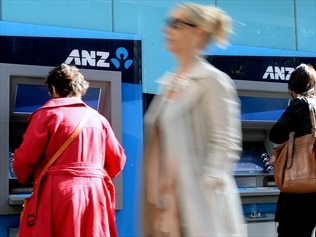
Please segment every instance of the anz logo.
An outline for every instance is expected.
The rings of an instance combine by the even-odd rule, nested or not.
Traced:
[[[284,67],[272,66],[268,66],[262,78],[264,79],[281,80],[289,80],[290,76],[290,75],[294,70],[296,68],[288,67]]]
[[[109,52],[99,51],[93,51],[74,49],[71,51],[69,55],[65,61],[66,64],[71,64],[73,63],[78,66],[88,66],[96,67],[109,68],[110,66],[110,61],[118,70],[122,65],[126,69],[127,69],[133,64],[133,60],[129,59],[128,58],[129,55],[127,49],[121,47],[116,50],[116,57],[112,58],[110,58],[110,54]]]
[[[109,56],[109,52],[97,51],[93,51],[81,50],[81,52],[77,49],[73,49],[66,60],[65,61],[66,64],[70,64],[74,62],[75,65],[81,66],[85,66],[89,65],[95,67],[103,67],[107,68],[111,66],[110,65],[106,60],[107,60]]]

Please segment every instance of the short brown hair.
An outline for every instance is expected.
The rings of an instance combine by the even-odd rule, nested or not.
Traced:
[[[76,66],[63,63],[51,70],[48,74],[45,83],[49,85],[48,86],[50,93],[52,93],[53,87],[53,86],[60,97],[66,97],[81,96],[85,94],[89,86],[89,84],[85,79],[83,75]]]
[[[291,74],[288,83],[288,89],[291,91],[297,93],[295,94],[305,95],[315,87],[316,79],[316,72],[314,68],[311,65],[307,64],[300,64]]]

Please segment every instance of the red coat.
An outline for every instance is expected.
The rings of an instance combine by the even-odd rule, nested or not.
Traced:
[[[20,224],[20,237],[44,236],[49,237],[113,237],[117,236],[115,221],[115,195],[112,180],[124,167],[126,159],[123,148],[117,140],[108,121],[95,110],[89,108],[90,114],[89,118],[81,132],[57,160],[48,170],[40,184],[36,202],[35,192]],[[36,179],[45,165],[76,127],[85,112],[87,106],[79,98],[59,98],[50,100],[31,116],[29,125],[24,135],[22,144],[14,153],[14,170],[19,181],[23,183]],[[27,215],[36,213],[36,223],[32,226],[27,225]]]

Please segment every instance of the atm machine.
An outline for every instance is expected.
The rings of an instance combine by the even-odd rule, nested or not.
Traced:
[[[32,191],[32,185],[18,183],[12,165],[14,157],[13,152],[20,144],[27,125],[27,119],[33,111],[42,105],[49,99],[47,87],[44,83],[45,77],[52,68],[63,62],[77,65],[85,77],[89,82],[90,86],[83,100],[90,106],[97,110],[108,119],[118,139],[122,142],[122,120],[127,119],[132,115],[142,114],[141,108],[133,107],[135,111],[127,111],[123,119],[122,112],[123,97],[122,90],[130,91],[129,99],[132,101],[133,96],[141,99],[141,42],[139,36],[114,33],[98,32],[44,27],[40,27],[33,30],[34,36],[0,35],[0,157],[0,215],[20,214],[21,209],[24,198],[30,195]],[[115,179],[116,197],[116,208],[119,210],[123,208],[122,174]],[[56,36],[36,36],[41,32],[54,32]],[[125,143],[125,149],[129,150],[129,144]],[[22,27],[22,31],[26,29]]]
[[[292,71],[301,63],[309,63],[316,66],[316,57],[288,56],[273,56],[269,55],[263,56],[254,56],[250,55],[242,56],[238,55],[243,50],[239,50],[237,55],[224,55],[207,56],[207,60],[211,62],[216,67],[229,74],[235,82],[240,100],[241,104],[241,115],[243,142],[243,150],[241,156],[240,161],[233,166],[233,171],[241,198],[244,214],[248,229],[249,236],[254,237],[272,237],[276,236],[276,224],[274,221],[274,215],[279,191],[274,181],[273,170],[273,166],[269,162],[274,144],[270,142],[268,138],[270,129],[279,118],[289,103],[289,96],[287,86],[287,82]]]
[[[9,169],[8,178],[8,207],[2,207],[1,212],[10,209],[17,209],[21,206],[25,197],[29,196],[32,192],[32,184],[22,184],[17,181],[13,168],[14,150],[21,144],[23,135],[26,129],[28,124],[27,120],[34,110],[38,108],[50,99],[47,86],[44,83],[45,77],[52,67],[42,66],[7,64],[0,64],[0,76],[2,81],[2,88],[6,88],[6,94],[3,90],[1,93],[4,100],[4,96],[10,97],[8,103],[6,103],[9,108],[9,128],[8,133],[9,156],[8,165]],[[120,124],[121,116],[121,81],[119,72],[109,72],[105,73],[100,71],[81,69],[81,71],[89,82],[90,86],[87,92],[82,98],[88,105],[107,117],[120,140],[121,138],[121,128]],[[119,203],[118,207],[122,206]]]

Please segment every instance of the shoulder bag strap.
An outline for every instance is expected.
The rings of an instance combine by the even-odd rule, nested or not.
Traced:
[[[316,127],[315,116],[315,112],[314,107],[310,104],[312,103],[309,103],[309,107],[311,122],[312,128],[312,132],[314,136],[315,138],[316,136]]]
[[[290,132],[289,135],[289,142],[288,151],[287,168],[289,168],[292,164],[293,157],[293,153],[294,139],[295,141],[294,134],[295,134],[294,132]],[[310,115],[312,129],[312,133],[315,139],[316,139],[316,128],[315,115],[314,106],[309,102],[307,98],[305,98],[307,103],[308,103]]]
[[[42,171],[39,177],[40,180],[41,178],[47,170],[58,158],[71,143],[77,136],[80,132],[88,118],[89,112],[88,114],[89,109],[87,108],[83,117],[80,122],[72,133],[67,139],[55,153],[49,161],[45,166]],[[37,183],[36,181],[35,184]]]

